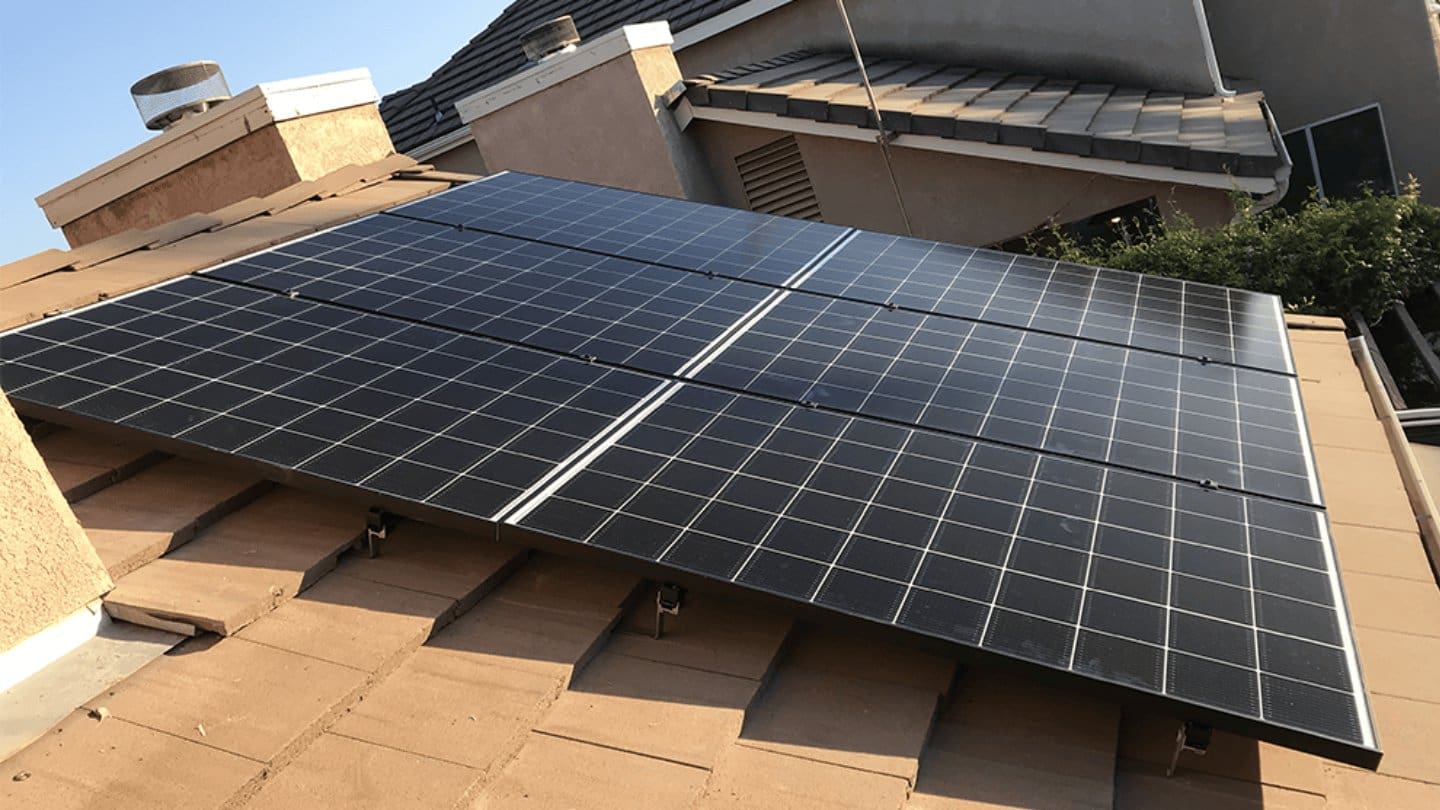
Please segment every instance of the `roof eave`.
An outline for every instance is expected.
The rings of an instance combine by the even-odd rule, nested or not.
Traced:
[[[898,134],[892,142],[897,147],[952,154],[1171,184],[1263,195],[1274,193],[1280,185],[1275,177],[1248,177],[1089,157],[1037,150],[1031,148],[915,134]],[[874,130],[843,124],[788,117],[769,113],[698,106],[685,99],[676,110],[677,118],[685,128],[694,120],[712,121],[786,132],[874,143]]]

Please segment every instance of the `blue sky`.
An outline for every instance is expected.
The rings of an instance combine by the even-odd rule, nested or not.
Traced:
[[[208,58],[221,64],[233,94],[262,82],[356,67],[369,67],[381,95],[423,79],[497,15],[508,0],[407,0],[401,3],[372,0],[253,0],[204,4],[140,0],[70,3],[45,1],[8,4],[0,34],[0,264],[52,247],[65,247],[60,231],[51,228],[33,198],[150,137],[129,96],[129,85],[144,75],[173,64]]]

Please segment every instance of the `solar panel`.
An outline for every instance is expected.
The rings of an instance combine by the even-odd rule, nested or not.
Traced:
[[[1329,556],[1323,511],[1225,493],[1097,465],[686,385],[550,495],[503,517],[531,529],[946,639],[1303,732],[1363,745],[1369,723],[1336,610],[1340,599]]]
[[[1320,502],[1299,409],[1298,383],[1291,377],[1007,327],[949,319],[817,296],[791,295],[748,330],[697,379],[738,389],[973,436],[1285,499]]]
[[[1293,372],[1279,299],[1271,295],[1072,264],[886,234],[859,232],[799,288],[808,291],[950,316],[1023,327],[1203,359],[1289,373]],[[765,283],[779,284],[844,231],[821,223],[785,219],[582,183],[508,172],[394,209],[396,213],[428,220]]]
[[[191,277],[0,338],[4,388],[13,399],[128,427],[284,469],[480,518],[499,510],[656,387],[655,379],[459,334]]]
[[[537,535],[760,591],[1108,686],[1190,718],[1372,767],[1379,759],[1292,375],[1142,342],[1132,316],[1124,338],[1083,332],[1110,317],[1101,272],[1052,268],[1046,280],[1002,269],[985,310],[961,318],[813,285],[843,275],[884,290],[894,238],[538,178],[504,174],[180,280],[0,335],[0,386],[32,414],[80,423],[105,422],[253,461],[287,480],[345,485],[391,510],[427,518],[436,509],[521,541]],[[1075,334],[1060,326],[1064,301],[1047,297],[1065,285],[1089,291]],[[1206,320],[1186,287],[1175,319],[1182,339]],[[486,220],[484,228],[456,227],[457,211]],[[1137,277],[1131,278],[1131,301],[1154,299]],[[1283,331],[1269,351],[1289,363]]]
[[[781,285],[849,229],[827,224],[779,217],[575,182],[509,172],[391,209],[393,213],[429,221],[487,231],[685,269]]]
[[[674,373],[772,291],[764,286],[666,269],[617,258],[383,215],[366,218],[321,235],[217,268],[208,276],[397,317],[665,373]]]

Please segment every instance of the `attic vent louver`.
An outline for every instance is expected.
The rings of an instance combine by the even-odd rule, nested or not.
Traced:
[[[153,130],[163,130],[190,115],[201,113],[231,97],[230,90],[219,65],[211,61],[197,61],[167,68],[148,75],[131,86],[131,95],[147,128]]]
[[[581,40],[576,26],[571,16],[565,15],[537,25],[521,35],[521,44],[528,59],[533,62],[538,62],[562,53],[572,51]]]
[[[792,135],[735,157],[736,165],[751,210],[813,221],[823,221],[821,210],[796,141]]]

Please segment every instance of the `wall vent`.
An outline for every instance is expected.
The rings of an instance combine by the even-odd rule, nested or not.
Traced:
[[[735,161],[749,205],[752,211],[822,222],[821,210],[796,141],[793,136],[787,136],[769,144],[737,156]]]

